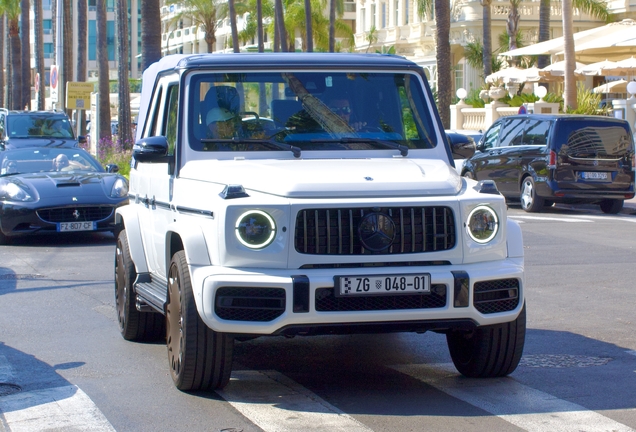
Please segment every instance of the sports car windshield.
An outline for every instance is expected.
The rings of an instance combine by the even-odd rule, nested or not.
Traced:
[[[74,136],[71,125],[67,117],[62,115],[50,115],[33,113],[35,114],[19,114],[7,116],[7,128],[6,132],[9,138],[73,138]]]
[[[430,115],[419,115],[430,110],[425,101],[422,82],[419,75],[413,73],[312,71],[314,72],[194,73],[190,79],[189,95],[191,114],[188,118],[189,143],[195,151],[257,151],[286,150],[294,152],[312,150],[396,150],[405,155],[409,149],[423,149],[436,147],[436,139]]]
[[[0,153],[0,176],[35,173],[64,172],[103,172],[103,169],[96,160],[83,150],[75,148],[74,149],[44,148],[25,149],[4,151]]]

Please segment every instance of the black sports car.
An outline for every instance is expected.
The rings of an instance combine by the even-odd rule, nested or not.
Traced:
[[[79,148],[30,148],[10,150],[0,152],[0,243],[5,243],[11,237],[48,232],[106,231],[115,232],[114,214],[116,208],[128,202],[128,181],[118,173],[118,167],[110,164],[106,170],[87,152]]]

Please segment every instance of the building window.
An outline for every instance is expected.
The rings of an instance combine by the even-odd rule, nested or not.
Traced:
[[[381,28],[386,28],[387,25],[386,20],[386,3],[382,3],[381,8]]]
[[[396,0],[395,3],[395,23],[394,23],[396,27],[400,25],[401,25],[400,18],[399,19],[400,13],[400,0]]]
[[[107,41],[108,61],[114,61],[116,57],[115,54],[115,21],[107,21]]]
[[[96,35],[96,20],[89,20],[87,32],[88,32],[88,39],[87,43],[88,51],[88,60],[93,61],[97,60],[96,51],[97,42]]]
[[[377,5],[373,4],[371,6],[371,20],[372,26],[375,26],[376,24],[376,6]]]
[[[114,12],[115,8],[114,0],[107,0],[106,3],[106,8],[107,12]]]
[[[43,46],[44,58],[47,59],[52,59],[54,54],[54,48],[53,43],[44,43]]]
[[[88,10],[91,11],[96,11],[96,0],[88,0]]]
[[[43,29],[43,34],[51,34],[52,32],[52,20],[50,19],[46,19],[42,21]]]
[[[42,0],[42,9],[45,10],[50,10],[51,8],[51,0]]]
[[[409,2],[410,1],[406,0],[404,4],[405,12],[404,16],[405,22],[405,24],[409,24]]]
[[[454,79],[454,85],[455,89],[464,88],[464,61],[461,61],[460,64],[456,65],[453,69]],[[454,89],[453,91],[452,95],[453,93],[454,95]]]

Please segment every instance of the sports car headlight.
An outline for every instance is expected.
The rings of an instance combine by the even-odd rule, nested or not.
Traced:
[[[8,182],[0,185],[0,199],[4,200],[25,202],[34,201],[34,198],[29,194],[28,189],[17,184],[12,182]]]
[[[276,231],[276,226],[272,217],[268,214],[259,210],[250,210],[240,215],[237,220],[235,226],[235,233],[240,243],[251,249],[261,249],[271,244],[275,237]]]
[[[124,197],[128,195],[128,185],[125,179],[121,178],[117,178],[113,185],[112,190],[111,188],[110,196],[116,198],[120,198]]]
[[[468,216],[467,227],[467,231],[470,237],[476,242],[482,244],[490,242],[497,234],[499,227],[498,217],[495,211],[491,208],[485,205],[480,205],[473,209]]]

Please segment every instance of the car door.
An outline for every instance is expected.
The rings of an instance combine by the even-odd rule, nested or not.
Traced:
[[[135,177],[143,179],[139,184],[132,185],[135,189],[138,199],[145,207],[140,213],[141,230],[147,257],[147,263],[151,272],[162,277],[166,278],[165,247],[165,238],[166,228],[171,220],[171,203],[173,179],[174,174],[169,163],[142,163],[136,162],[136,168],[142,175]],[[176,140],[177,104],[179,90],[177,74],[159,79],[158,86],[146,123],[142,132],[142,138],[154,136],[165,136],[170,144],[169,151],[173,155]]]
[[[479,157],[470,159],[473,163],[473,168],[476,180],[494,180],[501,193],[508,196],[515,193],[517,165],[519,161],[515,146],[522,143],[523,135],[523,126],[524,118],[520,118],[515,117],[501,119],[492,126],[486,133]]]
[[[547,181],[548,177],[548,145],[551,127],[553,123],[551,120],[540,118],[528,118],[525,122],[523,129],[524,133],[521,145],[517,147],[516,153],[518,157],[517,169],[515,174],[516,178],[516,186],[514,190],[518,196],[520,195],[522,178],[529,174],[533,177],[535,183],[543,183]]]

